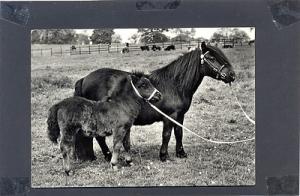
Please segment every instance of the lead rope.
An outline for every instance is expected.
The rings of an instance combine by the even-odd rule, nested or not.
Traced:
[[[255,125],[255,121],[250,118],[244,110],[239,101],[236,95],[231,86],[231,83],[230,86],[231,92],[235,98],[237,103],[242,111],[245,117],[254,125]]]

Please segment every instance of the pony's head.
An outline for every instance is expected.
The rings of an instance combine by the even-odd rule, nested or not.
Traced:
[[[157,90],[146,76],[146,75],[143,74],[139,72],[136,72],[128,76],[128,78],[136,95],[141,98],[147,101],[149,101],[153,103],[160,101],[162,97],[161,93]]]
[[[230,83],[234,81],[235,79],[235,73],[232,66],[229,61],[227,57],[225,55],[219,48],[205,44],[205,42],[202,42],[201,45],[202,54],[201,55],[201,64],[204,65],[207,71],[207,75],[211,77],[216,79],[221,80],[226,83]]]

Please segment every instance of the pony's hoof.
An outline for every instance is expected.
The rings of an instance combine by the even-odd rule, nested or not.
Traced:
[[[109,151],[105,156],[106,157],[104,157],[107,162],[110,162],[112,157],[112,155]]]
[[[183,152],[185,151],[179,151],[181,152],[177,152],[176,155],[178,158],[187,158],[187,153]]]
[[[162,162],[166,162],[166,161],[169,157],[168,153],[162,154],[161,152],[160,155],[160,159]]]

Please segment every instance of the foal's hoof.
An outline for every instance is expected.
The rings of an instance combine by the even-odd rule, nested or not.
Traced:
[[[114,164],[111,163],[111,167],[114,171],[118,171],[119,170],[118,165]]]
[[[110,152],[106,154],[105,157],[104,157],[107,162],[110,162],[112,157],[112,154]]]
[[[177,152],[176,155],[178,158],[187,158],[187,153],[183,152],[185,151],[179,151],[181,152]]]
[[[69,176],[70,174],[70,170],[65,170],[66,175]]]
[[[126,160],[127,167],[128,166],[133,166],[135,164],[131,161],[133,160]]]

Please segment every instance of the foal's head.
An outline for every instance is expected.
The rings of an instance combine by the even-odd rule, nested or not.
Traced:
[[[153,103],[158,102],[162,97],[161,93],[156,89],[147,77],[147,76],[139,72],[136,72],[128,76],[128,78],[131,83],[133,89],[135,93],[138,97],[142,98],[147,101],[149,101]]]

